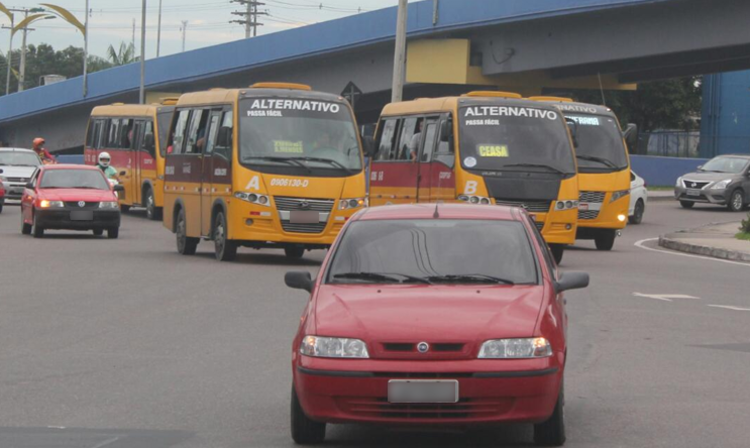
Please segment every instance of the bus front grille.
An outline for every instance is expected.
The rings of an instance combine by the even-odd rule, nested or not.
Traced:
[[[600,192],[580,191],[579,202],[590,203],[603,203],[605,198],[605,192]]]
[[[331,199],[316,199],[289,197],[275,196],[274,201],[280,217],[282,227],[285,232],[296,233],[318,234],[324,231],[334,205],[335,201]],[[290,213],[297,211],[311,211],[318,212],[321,217],[321,221],[316,223],[292,223],[290,220]]]
[[[578,215],[579,220],[594,220],[598,218],[599,212],[598,210],[590,210],[586,211],[582,210],[579,210]]]

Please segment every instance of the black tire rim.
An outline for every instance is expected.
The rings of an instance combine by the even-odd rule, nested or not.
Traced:
[[[738,191],[732,196],[732,208],[735,210],[741,210],[743,206],[743,197],[742,193]]]
[[[222,256],[226,245],[226,235],[224,227],[224,218],[222,213],[217,216],[214,234],[215,247],[217,255]]]

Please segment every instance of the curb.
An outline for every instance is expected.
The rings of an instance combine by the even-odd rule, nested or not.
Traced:
[[[648,196],[648,201],[651,202],[664,202],[668,201],[677,202],[677,201],[674,196]]]
[[[687,253],[705,256],[720,259],[744,262],[750,262],[750,253],[736,251],[708,246],[697,245],[684,242],[683,241],[660,236],[658,242],[659,246],[669,249]]]

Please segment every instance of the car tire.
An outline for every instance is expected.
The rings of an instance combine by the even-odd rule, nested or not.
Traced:
[[[186,219],[184,209],[181,209],[178,214],[175,227],[176,243],[178,252],[183,255],[195,255],[199,241],[199,238],[188,237],[186,234]]]
[[[34,215],[33,220],[32,228],[31,232],[34,238],[43,238],[44,234],[44,228],[37,223],[37,219]]]
[[[153,191],[151,188],[147,188],[144,195],[145,198],[144,202],[146,210],[146,215],[149,220],[157,221],[162,219],[162,209],[155,206],[155,199]]]
[[[215,248],[215,255],[217,260],[223,262],[232,261],[236,258],[238,247],[237,243],[227,238],[228,231],[226,218],[223,211],[216,214],[214,222],[213,237]]]
[[[102,230],[104,229],[94,229],[93,232],[94,235],[97,236],[102,236],[104,231]]]
[[[556,264],[560,264],[563,258],[565,247],[564,245],[560,244],[549,244],[550,251],[554,260]]]
[[[0,212],[1,214],[3,209],[4,203],[2,202],[0,202]]]
[[[594,239],[597,250],[602,251],[609,251],[613,248],[617,234],[615,230],[604,232],[598,235]]]
[[[304,255],[305,250],[304,247],[288,247],[283,249],[287,258],[294,259],[301,259]]]
[[[107,238],[110,239],[117,239],[119,235],[119,228],[115,227],[113,228],[109,228],[107,231]]]
[[[744,192],[740,189],[736,189],[731,193],[729,201],[727,205],[728,209],[733,212],[739,212],[744,209],[745,201]]]
[[[638,199],[636,203],[634,209],[634,215],[629,217],[629,223],[632,224],[637,225],[642,223],[643,217],[645,210],[645,205],[642,199]]]
[[[689,209],[693,208],[693,207],[695,203],[690,201],[679,201],[682,208]]]
[[[294,387],[292,387],[291,400],[291,434],[292,438],[296,444],[304,445],[311,444],[318,444],[323,442],[325,438],[326,427],[326,423],[316,422],[310,419],[304,412],[300,404]]]
[[[563,446],[566,440],[564,406],[564,388],[561,384],[560,392],[552,416],[546,421],[542,423],[534,425],[534,443],[538,446]]]

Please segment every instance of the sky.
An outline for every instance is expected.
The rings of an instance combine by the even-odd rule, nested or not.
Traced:
[[[160,56],[181,52],[182,46],[182,21],[187,21],[185,50],[190,50],[245,38],[244,26],[229,21],[239,19],[232,11],[241,11],[245,8],[228,0],[162,0],[162,22]],[[399,0],[260,0],[265,4],[258,9],[269,14],[260,18],[264,25],[259,28],[259,34],[266,34],[343,17],[350,15],[397,5]],[[133,39],[133,19],[136,21],[135,45],[139,52],[140,43],[141,0],[89,0],[89,54],[105,57],[110,44],[118,48],[121,42],[131,43]],[[27,44],[49,43],[58,51],[70,45],[83,47],[83,37],[75,28],[59,18],[36,22],[31,26],[36,30],[27,34]],[[156,54],[158,6],[160,0],[147,0],[146,59],[154,58]],[[41,2],[58,5],[72,11],[83,24],[84,18],[85,0],[41,0]],[[0,0],[7,8],[38,8],[39,0]],[[0,29],[0,51],[7,52],[9,35],[8,30]],[[20,33],[14,37],[13,46],[15,50],[20,47]],[[0,25],[8,26],[9,22],[4,14],[0,13]]]

